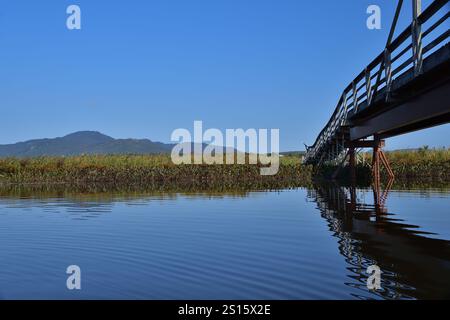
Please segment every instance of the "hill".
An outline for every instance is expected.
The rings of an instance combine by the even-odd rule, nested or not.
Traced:
[[[39,139],[5,145],[0,145],[0,157],[28,157],[51,156],[71,156],[85,154],[148,154],[169,153],[174,145],[156,142],[146,139],[116,139],[95,131],[81,131],[64,136],[52,139]]]

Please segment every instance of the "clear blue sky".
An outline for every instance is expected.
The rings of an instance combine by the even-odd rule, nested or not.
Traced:
[[[10,1],[2,0],[0,4],[0,108],[1,114],[0,145],[36,138],[61,136],[78,130],[96,130],[117,138],[146,138],[169,143],[171,132],[177,128],[192,128],[193,120],[202,120],[207,128],[280,128],[281,150],[297,150],[303,148],[302,142],[312,143],[331,113],[343,89],[384,47],[395,7],[395,0],[310,1],[290,0],[137,0],[120,1],[82,0]],[[393,139],[387,142],[390,148],[416,147],[426,144],[433,146],[448,146],[450,127],[445,126]],[[80,5],[82,12],[82,31],[69,31],[66,27],[66,7],[71,4]],[[371,31],[366,28],[366,10],[369,4],[378,4],[382,10],[382,30]],[[406,8],[400,20],[401,29],[406,26],[410,17],[410,3],[406,0]]]

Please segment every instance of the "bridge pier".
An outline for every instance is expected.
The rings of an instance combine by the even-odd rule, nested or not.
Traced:
[[[380,175],[380,170],[381,164],[383,164],[388,174],[390,180],[394,179],[395,176],[391,168],[387,158],[385,154],[382,149],[386,143],[382,140],[376,138],[374,141],[373,151],[372,168],[373,177],[375,186],[379,188],[381,178]]]
[[[354,147],[350,147],[348,153],[349,151],[349,163],[350,169],[351,181],[354,183],[356,180],[356,151]]]
[[[381,147],[381,142],[380,140],[376,140],[373,148],[372,165],[372,175],[374,184],[374,188],[379,189],[380,183],[380,157]]]
[[[385,167],[390,180],[394,179],[395,176],[391,168],[388,160],[385,154],[382,149],[385,145],[385,141],[380,139],[376,135],[373,140],[365,140],[353,141],[345,143],[345,147],[348,148],[347,156],[344,160],[349,156],[349,163],[351,178],[352,182],[356,180],[356,148],[373,148],[372,165],[372,172],[374,187],[379,188],[381,179],[381,164]],[[338,172],[338,171],[332,176],[336,177]]]

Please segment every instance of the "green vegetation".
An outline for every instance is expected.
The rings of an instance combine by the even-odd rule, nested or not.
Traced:
[[[387,156],[391,164],[391,166],[395,174],[400,176],[409,178],[426,177],[432,177],[450,181],[450,149],[429,149],[425,147],[414,151],[396,151],[388,152]]]
[[[273,189],[295,187],[304,185],[311,180],[312,168],[302,166],[298,158],[294,157],[282,157],[278,174],[273,176],[260,176],[261,165],[174,165],[169,155],[113,155],[109,156],[101,155],[94,156],[93,155],[66,157],[44,157],[24,159],[10,158],[0,159],[0,183],[5,184],[70,184],[74,185],[101,184],[112,186],[143,186],[157,190],[177,188],[192,190],[227,189]]]
[[[388,159],[395,176],[396,183],[407,185],[414,184],[428,184],[432,183],[441,185],[450,183],[450,149],[430,149],[425,147],[415,150],[386,151],[386,155]],[[360,184],[371,180],[371,172],[372,154],[368,152],[358,154],[357,177]],[[323,177],[330,177],[337,167],[333,166],[325,166],[320,173]],[[347,167],[340,172],[339,179],[348,180],[350,173],[349,168]],[[381,166],[381,173],[385,181],[387,176],[384,166]]]
[[[101,188],[138,190],[142,189],[164,191],[197,191],[256,190],[290,188],[310,185],[314,178],[328,176],[336,168],[326,167],[320,172],[314,172],[312,167],[302,165],[298,156],[281,156],[278,175],[270,176],[260,176],[261,165],[174,165],[168,155],[86,155],[69,157],[44,157],[20,159],[16,158],[0,158],[0,185],[26,184],[31,185],[70,185],[77,189]],[[396,181],[405,185],[412,183],[437,183],[444,185],[450,183],[450,150],[444,148],[439,150],[423,148],[413,151],[400,151],[386,152],[396,177]],[[358,177],[366,183],[370,184],[370,170],[371,154],[362,152],[357,170]],[[342,179],[349,173],[345,168],[342,172]]]
[[[389,151],[385,153],[396,176],[403,179],[429,178],[445,180],[450,180],[450,149],[429,149],[426,145],[425,147],[415,150]],[[363,153],[361,156],[365,158],[361,161],[367,168],[372,161],[372,157],[371,153]],[[382,168],[382,173],[386,174],[383,166]]]

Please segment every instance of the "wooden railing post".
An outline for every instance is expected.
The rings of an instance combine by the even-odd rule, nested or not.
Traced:
[[[365,70],[366,88],[367,104],[369,105],[371,104],[372,96],[372,89],[371,80],[370,69],[366,68]]]
[[[347,102],[347,93],[348,92],[344,91],[342,99],[343,110],[343,114],[341,122],[341,125],[344,125],[345,122],[347,117],[347,111],[348,107]]]
[[[412,34],[412,52],[413,56],[414,72],[415,76],[421,75],[422,70],[422,63],[423,59],[422,54],[422,31],[421,25],[418,19],[421,13],[421,0],[412,0],[413,4],[413,18],[411,34]]]
[[[386,48],[384,52],[384,61],[386,85],[386,102],[389,101],[392,84],[392,71],[391,58],[391,54],[388,48]]]
[[[357,89],[357,85],[354,80],[352,84],[353,94],[353,108],[355,111],[356,113],[358,110],[358,104]]]

